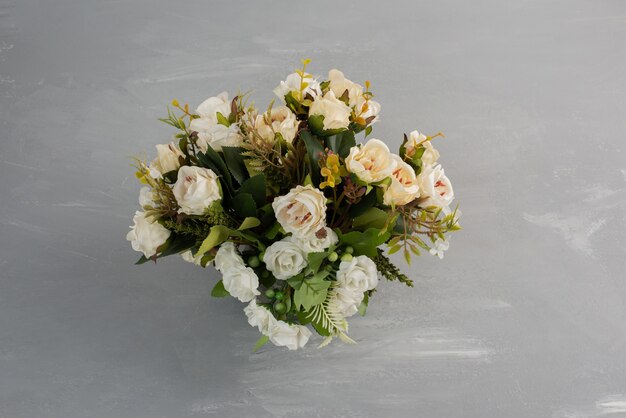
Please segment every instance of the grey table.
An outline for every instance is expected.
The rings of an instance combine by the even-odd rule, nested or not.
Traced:
[[[340,417],[580,417],[626,414],[626,219],[626,2],[615,0],[366,1],[264,2],[192,1],[0,0],[0,417]],[[247,324],[239,301],[209,298],[216,271],[199,269],[176,258],[140,267],[124,236],[136,206],[137,185],[130,164],[132,155],[151,157],[155,144],[168,141],[172,131],[157,121],[173,97],[194,105],[223,90],[252,90],[256,103],[266,106],[273,87],[306,56],[313,59],[311,70],[322,75],[335,65],[356,81],[370,80],[384,111],[374,133],[397,148],[403,133],[414,129],[447,134],[437,145],[462,207],[464,232],[455,235],[444,261],[425,255],[405,270],[416,282],[414,290],[383,282],[365,317],[352,320],[351,334],[359,344],[290,352],[268,346],[255,355],[250,352],[258,333]]]

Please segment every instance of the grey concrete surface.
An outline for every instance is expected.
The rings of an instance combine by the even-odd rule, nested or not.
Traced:
[[[0,0],[0,417],[427,417],[561,417],[626,416],[626,155],[626,2],[617,0],[337,1],[212,1]],[[370,80],[382,106],[382,119],[375,127],[376,136],[398,146],[403,132],[416,129],[447,134],[438,146],[464,214],[464,231],[454,236],[444,261],[426,255],[405,269],[417,283],[413,290],[384,282],[371,303],[368,317],[352,320],[351,334],[359,344],[290,352],[272,347],[250,354],[258,333],[247,324],[239,301],[209,298],[216,275],[173,258],[149,266],[133,266],[137,257],[124,238],[135,208],[138,189],[129,160],[132,155],[152,156],[154,144],[168,141],[171,131],[156,120],[173,97],[193,105],[221,91],[253,90],[257,104],[265,106],[275,85],[305,57],[313,58],[311,70],[319,74],[338,66],[353,80]]]

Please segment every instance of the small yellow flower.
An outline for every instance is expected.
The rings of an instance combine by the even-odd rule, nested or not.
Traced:
[[[339,158],[337,154],[330,154],[326,156],[325,162],[320,163],[325,165],[321,169],[320,173],[326,179],[320,184],[320,188],[323,189],[326,187],[334,187],[341,182],[341,176],[345,176],[347,174],[345,168],[340,165]]]

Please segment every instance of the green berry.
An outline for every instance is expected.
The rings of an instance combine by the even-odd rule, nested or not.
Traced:
[[[258,256],[253,256],[248,259],[248,264],[251,268],[255,268],[259,266],[260,265],[260,261]]]
[[[262,261],[263,261],[263,260],[265,253],[264,251],[262,252],[258,255],[259,260]]]
[[[270,299],[274,298],[275,296],[275,290],[271,288],[265,291],[265,296]]]
[[[279,314],[283,314],[286,313],[287,309],[287,307],[285,303],[283,302],[277,302],[272,306],[274,307],[274,311]]]
[[[274,298],[278,301],[283,300],[284,298],[284,293],[281,291],[276,291],[275,294]]]
[[[270,277],[270,272],[266,270],[265,270],[261,272],[261,275],[260,273],[261,278],[266,279]]]
[[[341,256],[341,261],[343,261],[348,262],[352,260],[353,256],[350,254],[346,253]]]
[[[349,254],[353,254],[354,252],[354,248],[350,246],[349,246],[344,249],[345,253]]]
[[[337,253],[333,251],[328,257],[328,260],[331,262],[336,262],[339,257]]]

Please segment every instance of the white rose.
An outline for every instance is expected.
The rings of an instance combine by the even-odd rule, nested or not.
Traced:
[[[235,244],[231,242],[223,242],[220,246],[215,256],[214,261],[216,269],[221,272],[224,273],[225,270],[231,267],[235,267],[237,266],[242,267],[246,266],[242,258],[238,253],[237,248]]]
[[[244,310],[247,318],[250,325],[254,327],[258,327],[259,332],[265,335],[268,335],[270,327],[276,322],[275,318],[269,310],[262,306],[257,305],[256,300],[257,299],[253,299]]]
[[[310,236],[325,226],[326,218],[326,199],[323,193],[318,189],[310,185],[303,186],[299,185],[294,188],[287,194],[283,196],[279,196],[274,199],[272,205],[276,218],[284,230],[298,237]]]
[[[307,264],[307,258],[301,247],[295,243],[288,237],[280,241],[278,241],[266,248],[263,260],[268,270],[279,280],[285,280],[294,276],[301,272]]]
[[[418,180],[420,191],[422,197],[427,197],[427,199],[419,205],[424,207],[433,206],[447,208],[452,202],[454,198],[454,192],[450,181],[445,175],[443,168],[439,165],[433,166],[422,166],[422,170],[418,177]]]
[[[306,84],[302,91],[304,96],[309,95],[314,98],[321,94],[319,84],[311,74],[304,73],[304,77],[297,73],[293,73],[286,77],[286,81],[281,81],[279,86],[274,89],[273,91],[282,101],[286,95],[291,92],[294,98],[298,101],[302,101],[303,97],[300,97],[301,87],[301,83]]]
[[[364,293],[340,287],[336,287],[334,290],[331,302],[334,306],[334,311],[338,312],[343,317],[348,317],[352,316],[358,312],[358,308],[364,297]]]
[[[415,172],[411,166],[403,161],[399,156],[393,154],[393,157],[396,162],[396,166],[391,176],[392,182],[386,189],[383,196],[384,203],[387,205],[404,205],[409,203],[419,196],[419,188]]]
[[[291,110],[285,106],[278,106],[280,107],[272,108],[269,114],[267,112],[261,115],[257,115],[255,119],[254,127],[257,133],[268,143],[274,143],[275,134],[280,134],[285,141],[291,143],[295,137],[298,130],[299,123],[296,118],[295,114]]]
[[[320,115],[324,117],[323,124],[324,130],[330,130],[347,128],[350,123],[350,118],[352,111],[345,103],[337,99],[335,95],[332,91],[328,91],[323,97],[317,97],[312,104],[309,110],[309,116]]]
[[[259,281],[258,277],[252,268],[243,266],[234,265],[225,269],[222,274],[223,274],[222,280],[224,288],[228,291],[230,295],[238,299],[242,302],[249,302],[261,293],[258,291]]]
[[[338,242],[338,236],[331,228],[325,227],[316,232],[315,234],[296,239],[297,244],[302,248],[305,253],[309,253],[322,252]]]
[[[179,157],[184,157],[184,155],[179,148],[172,143],[168,144],[160,144],[156,145],[157,152],[157,156],[149,165],[150,176],[154,178],[159,178],[164,174],[178,169],[180,165]]]
[[[347,90],[348,94],[348,102],[349,106],[354,107],[357,103],[359,99],[363,97],[363,88],[362,86],[347,79],[342,72],[336,69],[331,69],[328,76],[330,82],[329,87],[336,97],[339,98],[343,96]]]
[[[229,118],[231,111],[231,103],[229,100],[228,93],[224,91],[217,96],[208,98],[197,107],[196,111],[200,118],[201,119],[205,119],[217,123],[217,112],[221,113],[225,118]]]
[[[221,193],[216,174],[212,170],[194,166],[182,166],[179,171],[177,180],[173,187],[173,193],[180,207],[179,213],[185,213],[191,215],[201,215],[214,202],[221,199]]]
[[[423,165],[434,165],[438,159],[440,155],[438,151],[434,148],[431,141],[429,141],[427,136],[415,130],[409,134],[407,142],[405,145],[405,152],[408,157],[412,158],[415,153],[420,145],[424,147],[425,150],[421,158]]]
[[[134,224],[128,233],[126,239],[131,242],[133,250],[141,252],[148,258],[156,254],[158,248],[166,242],[171,233],[170,231],[155,220],[146,216],[145,212],[136,211],[133,220]]]
[[[345,160],[348,171],[355,174],[359,179],[367,183],[373,183],[381,181],[389,177],[396,167],[396,163],[389,149],[385,143],[377,139],[370,139],[367,143],[360,147],[358,146],[352,147],[348,156]]]
[[[342,288],[359,293],[374,289],[378,283],[378,272],[376,268],[376,264],[366,256],[362,255],[353,258],[349,261],[341,261],[337,275],[337,284]]]
[[[303,325],[291,325],[283,321],[279,320],[271,324],[268,331],[268,335],[271,342],[277,346],[285,346],[290,350],[295,350],[304,347],[308,341],[311,335],[311,331]]]
[[[362,95],[357,101],[355,108],[355,112],[356,116],[362,118],[367,122],[367,119],[374,117],[367,124],[372,124],[379,120],[378,115],[381,109],[381,105],[377,102],[373,100],[367,100]]]
[[[235,147],[241,145],[243,138],[240,132],[239,126],[236,124],[232,124],[229,126],[222,125],[207,119],[194,119],[190,124],[190,129],[197,132],[198,138],[196,143],[202,152],[206,153],[207,149],[209,146],[216,151],[222,151],[222,147]]]
[[[153,199],[153,193],[151,188],[146,186],[145,186],[140,189],[140,191],[138,201],[139,201],[139,205],[143,208],[147,206],[154,207],[155,203]]]
[[[194,256],[192,251],[191,250],[187,250],[181,253],[181,255],[184,261],[195,264],[195,265],[202,266],[202,261],[203,255],[200,255]]]

